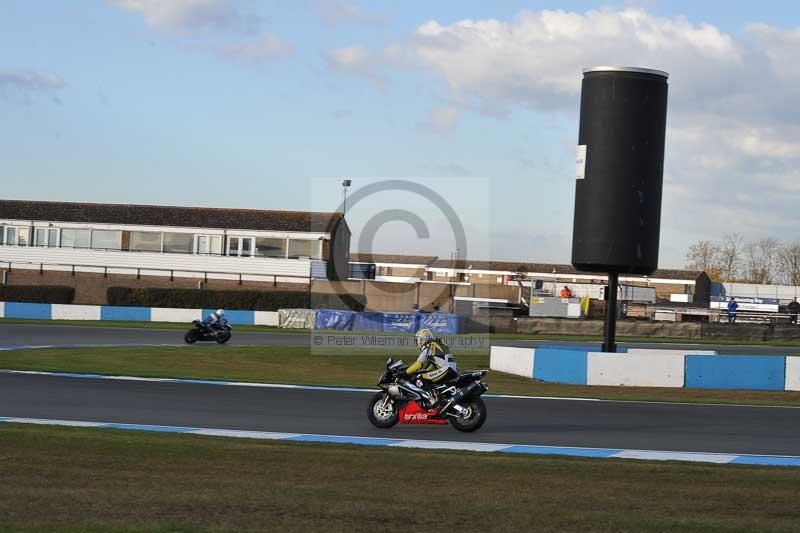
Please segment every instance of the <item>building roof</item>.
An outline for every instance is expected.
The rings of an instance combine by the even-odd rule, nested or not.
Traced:
[[[230,229],[270,231],[331,233],[343,217],[341,213],[218,208],[142,205],[8,200],[0,200],[0,219],[27,220],[59,222],[183,227],[218,229]]]
[[[454,260],[438,259],[429,268],[464,270],[468,269],[479,271],[506,272],[533,274],[584,275],[589,273],[582,271],[578,271],[571,265],[564,264],[532,263],[508,261]],[[698,270],[664,269],[660,269],[647,276],[634,276],[650,278],[684,280],[695,280],[704,273]],[[597,273],[603,275],[606,273]]]
[[[369,253],[359,252],[350,255],[350,262],[355,263],[393,264],[421,265],[428,266],[436,260],[436,256],[425,256],[411,255],[391,254]]]

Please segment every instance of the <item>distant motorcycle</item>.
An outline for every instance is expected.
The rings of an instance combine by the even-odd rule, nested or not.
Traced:
[[[202,320],[193,320],[192,327],[185,335],[184,339],[187,344],[192,344],[198,341],[215,341],[221,345],[229,341],[232,335],[232,328],[227,320],[223,319],[219,321],[218,329],[210,328]]]
[[[489,387],[481,380],[489,371],[483,370],[464,373],[433,387],[438,401],[430,410],[425,408],[418,402],[422,398],[413,388],[408,386],[406,379],[415,379],[406,375],[403,360],[395,362],[390,357],[386,363],[386,368],[379,380],[378,386],[383,390],[375,394],[370,402],[367,412],[370,423],[379,428],[390,428],[398,423],[411,424],[436,424],[443,425],[449,423],[456,429],[463,432],[472,432],[480,429],[485,422],[487,414],[486,407],[480,396],[487,391]]]

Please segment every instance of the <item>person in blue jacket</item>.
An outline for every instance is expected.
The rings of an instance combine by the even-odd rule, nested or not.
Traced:
[[[735,323],[739,305],[735,300],[732,296],[727,306],[728,320],[729,323]]]

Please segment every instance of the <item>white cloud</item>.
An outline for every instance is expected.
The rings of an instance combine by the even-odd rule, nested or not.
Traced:
[[[281,57],[294,53],[294,47],[290,44],[270,34],[265,34],[256,40],[229,45],[222,48],[221,54],[225,57],[248,62],[257,62],[275,59]]]
[[[432,108],[428,120],[421,125],[426,128],[439,133],[444,133],[452,130],[457,124],[460,114],[460,109],[451,105],[437,105]]]
[[[336,26],[342,24],[349,24],[354,23],[372,25],[381,25],[385,23],[385,18],[379,13],[365,10],[354,4],[342,2],[335,0],[319,0],[313,5],[313,9],[324,23],[329,26]]]
[[[174,31],[210,28],[228,30],[250,30],[257,21],[252,17],[245,17],[238,11],[231,0],[105,0],[108,4],[142,14],[147,24],[152,27],[164,31]]]
[[[385,80],[382,74],[381,56],[373,54],[365,45],[356,45],[352,46],[330,50],[323,53],[324,58],[330,68],[336,71],[361,76],[379,84],[383,84]]]
[[[367,57],[372,73],[400,65],[427,71],[445,83],[447,107],[433,110],[429,123],[444,126],[454,123],[460,112],[476,111],[501,117],[520,107],[553,112],[576,123],[583,68],[598,65],[631,65],[665,70],[671,74],[665,170],[664,221],[665,250],[680,250],[691,239],[714,238],[732,230],[753,237],[795,238],[796,210],[800,195],[800,108],[797,104],[800,82],[800,62],[794,60],[800,47],[800,28],[784,30],[762,24],[747,25],[745,36],[735,37],[708,23],[695,23],[683,17],[667,18],[655,16],[640,8],[594,10],[579,14],[562,11],[522,12],[511,20],[463,20],[447,24],[432,20],[420,25],[413,34],[375,53],[361,46],[350,62],[364,64]],[[673,257],[673,265],[683,259]]]
[[[11,69],[7,70],[0,70],[0,89],[12,89],[24,91],[34,91],[57,90],[64,88],[65,84],[64,80],[56,74],[52,73],[45,73],[22,69]]]

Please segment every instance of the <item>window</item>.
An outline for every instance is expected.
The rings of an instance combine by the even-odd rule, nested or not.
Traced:
[[[228,256],[252,256],[254,247],[253,244],[254,239],[250,237],[228,237]]]
[[[35,246],[48,247],[57,247],[59,242],[58,235],[58,229],[54,228],[35,228],[35,237],[34,242]]]
[[[138,251],[161,252],[162,248],[162,233],[158,232],[144,232],[132,231],[130,234],[130,242],[129,249],[132,251]]]
[[[98,250],[121,250],[122,231],[98,230],[91,230],[91,248]]]
[[[193,234],[183,233],[163,233],[163,251],[169,253],[185,253],[190,254],[193,252],[194,236]]]
[[[276,238],[256,238],[255,245],[255,255],[263,257],[286,258],[286,239]]]
[[[306,239],[305,240],[295,239],[289,239],[289,247],[288,256],[290,259],[305,258],[310,258],[319,259],[319,241]]]
[[[78,248],[89,248],[91,241],[91,230],[65,229],[61,229],[61,247]]]
[[[28,246],[30,229],[26,227],[6,227],[6,237],[5,242],[9,245]]]
[[[197,244],[196,253],[203,255],[222,255],[222,240],[221,236],[209,236],[203,235],[201,236],[197,236]]]
[[[1,225],[0,226],[0,245],[3,245],[5,242],[4,238],[5,234],[5,227]]]

